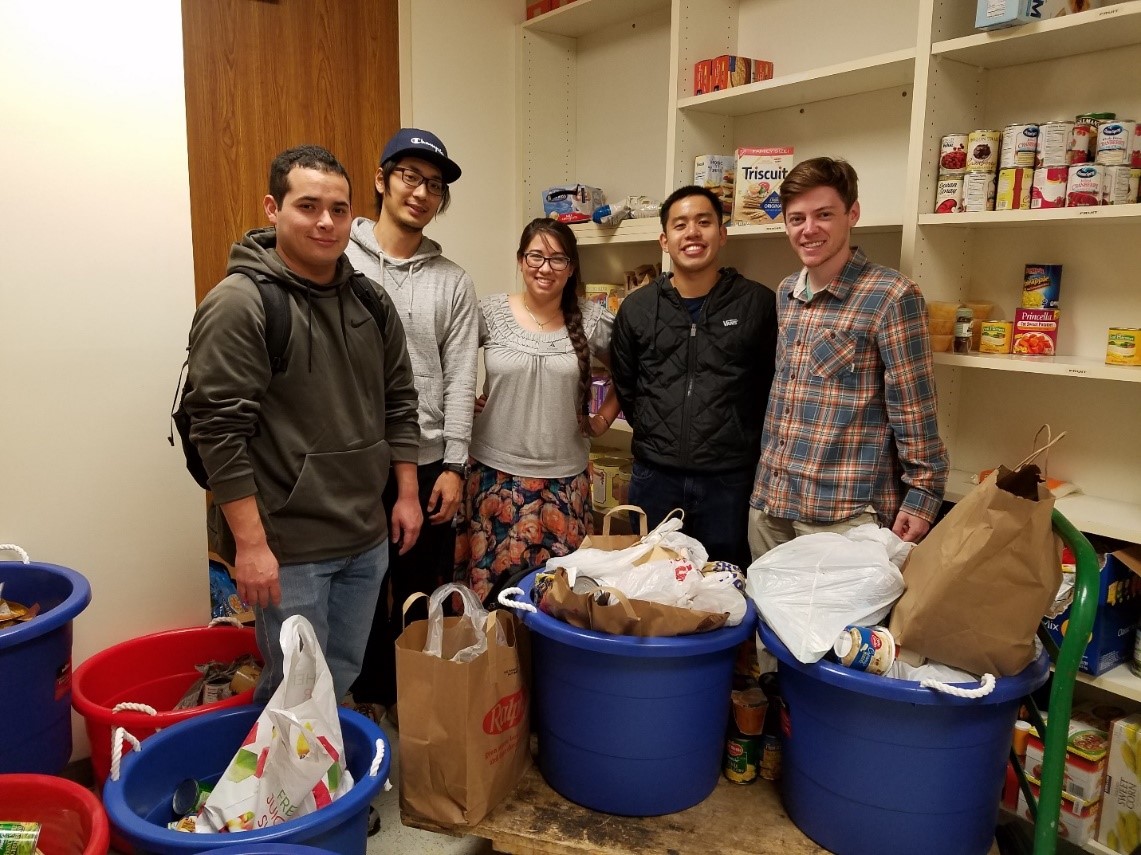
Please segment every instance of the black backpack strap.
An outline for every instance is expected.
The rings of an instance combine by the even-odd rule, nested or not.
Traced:
[[[267,352],[272,374],[283,372],[288,364],[285,355],[291,332],[292,320],[288,297],[283,287],[272,277],[262,271],[247,267],[234,267],[230,273],[241,273],[254,282],[260,294],[266,319],[265,335]]]
[[[353,292],[373,316],[379,331],[383,334],[386,327],[386,317],[380,297],[372,283],[365,274],[359,271],[355,271],[350,280],[350,286]]]

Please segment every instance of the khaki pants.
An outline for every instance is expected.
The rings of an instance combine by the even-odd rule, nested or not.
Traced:
[[[754,562],[771,549],[796,537],[811,533],[828,532],[844,533],[860,525],[871,523],[878,525],[878,520],[870,505],[865,511],[845,520],[833,523],[813,523],[774,517],[758,509],[750,508],[748,538],[752,558]]]

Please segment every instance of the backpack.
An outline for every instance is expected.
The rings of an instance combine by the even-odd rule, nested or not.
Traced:
[[[275,279],[261,271],[246,267],[236,267],[230,272],[242,274],[253,281],[258,290],[266,317],[265,328],[266,347],[272,375],[284,371],[287,366],[285,351],[291,335],[292,320],[287,294]],[[171,446],[175,446],[175,433],[179,435],[187,469],[197,484],[209,491],[208,476],[197,448],[190,438],[191,420],[185,408],[185,398],[192,388],[188,378],[189,346],[188,355],[181,369],[172,406],[171,417],[172,425],[168,440]],[[379,294],[362,272],[355,271],[349,283],[353,292],[372,314],[379,330],[385,329],[385,315]]]

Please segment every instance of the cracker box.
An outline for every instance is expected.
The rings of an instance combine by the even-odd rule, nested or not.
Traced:
[[[720,199],[723,216],[727,218],[731,216],[735,190],[735,169],[736,159],[735,155],[724,155],[708,154],[695,157],[694,185],[711,190]]]
[[[783,218],[779,194],[779,189],[784,177],[794,165],[794,149],[790,147],[772,147],[768,148],[739,148],[736,153],[735,195],[731,222],[735,225],[761,225],[782,222]]]
[[[1063,796],[1057,829],[1058,837],[1078,846],[1082,846],[1095,837],[1102,808],[1100,801],[1080,808],[1067,797]],[[1030,811],[1024,794],[1019,791],[1018,814],[1033,823],[1035,818]],[[1039,796],[1039,788],[1031,783],[1030,788],[1036,800]]]
[[[772,61],[760,60],[753,60],[751,82],[755,83],[772,79],[774,74],[774,67]]]
[[[1060,308],[1060,289],[1062,274],[1062,264],[1026,264],[1024,268],[1024,279],[1021,303],[1023,308]]]
[[[731,87],[745,85],[751,82],[752,61],[746,57],[731,55],[723,55],[712,59],[711,82],[711,91],[722,91]]]
[[[695,63],[694,69],[693,92],[694,96],[708,93],[712,91],[712,68],[713,60],[709,59],[705,59]]]
[[[1012,353],[1016,355],[1053,356],[1057,353],[1057,337],[1060,312],[1056,309],[1017,308],[1014,315],[1012,345]]]
[[[1141,786],[1138,757],[1141,752],[1141,714],[1134,714],[1114,720],[1111,729],[1107,773],[1102,802],[1102,819],[1096,840],[1113,851],[1129,855],[1141,841]]]
[[[526,6],[526,17],[528,20],[537,16],[548,12],[552,10],[551,0],[533,0],[533,2],[528,2]]]
[[[1134,545],[1108,554],[1104,557],[1101,568],[1097,610],[1091,635],[1080,664],[1081,671],[1097,676],[1132,658],[1135,629],[1141,617],[1141,546]],[[1070,614],[1069,607],[1055,618],[1044,618],[1043,625],[1059,646],[1065,634]]]

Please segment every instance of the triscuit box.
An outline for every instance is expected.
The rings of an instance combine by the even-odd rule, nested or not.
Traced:
[[[735,155],[726,155],[708,154],[695,157],[694,185],[711,190],[720,200],[723,215],[727,217],[731,215],[735,191],[735,171],[736,159]]]
[[[712,61],[711,80],[711,91],[722,91],[735,86],[747,85],[751,82],[752,60],[746,57],[731,55],[716,56]]]
[[[1111,728],[1107,774],[1102,801],[1102,821],[1097,836],[1097,841],[1113,851],[1129,855],[1141,841],[1141,785],[1138,758],[1141,753],[1141,714],[1134,714],[1114,721]]]
[[[1095,836],[1102,809],[1100,802],[1082,807],[1077,806],[1069,798],[1063,797],[1058,821],[1058,837],[1081,847]],[[1034,818],[1029,809],[1025,794],[1019,791],[1018,814],[1033,823]],[[1039,788],[1031,783],[1030,788],[1036,800],[1039,796]]]
[[[1090,639],[1086,646],[1080,665],[1081,671],[1097,676],[1130,659],[1133,652],[1135,628],[1141,618],[1141,546],[1134,545],[1108,554],[1104,557],[1101,567],[1097,611]],[[1071,608],[1067,609],[1055,618],[1044,618],[1043,624],[1053,639],[1060,645],[1067,629]]]
[[[784,221],[779,192],[782,181],[794,164],[794,149],[790,147],[770,147],[766,148],[739,148],[736,153],[735,196],[733,206],[732,221],[734,225],[763,225]]]

